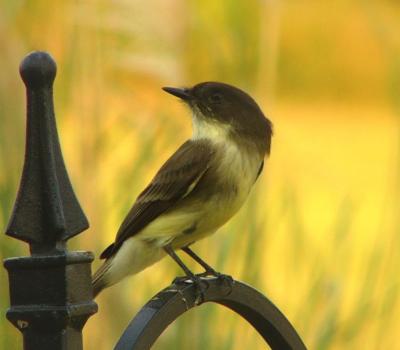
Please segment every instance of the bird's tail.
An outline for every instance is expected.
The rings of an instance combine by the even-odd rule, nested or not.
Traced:
[[[113,259],[107,259],[103,264],[94,274],[92,278],[93,298],[95,298],[102,290],[108,286],[107,279],[106,281],[105,275],[111,265],[111,260]]]
[[[165,251],[161,248],[139,239],[132,237],[124,242],[120,249],[113,255],[106,259],[102,266],[99,268],[93,276],[92,283],[94,297],[98,295],[103,289],[111,286],[117,283],[129,275],[136,274],[158,261],[165,256]]]

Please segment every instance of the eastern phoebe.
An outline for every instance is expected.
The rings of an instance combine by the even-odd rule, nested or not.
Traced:
[[[138,273],[161,259],[168,254],[179,264],[190,278],[196,278],[175,253],[175,250],[182,249],[204,267],[209,274],[218,274],[188,247],[193,243],[213,233],[233,216],[243,204],[256,180],[263,169],[264,159],[270,152],[272,132],[272,124],[264,115],[255,101],[244,91],[224,83],[214,82],[204,82],[189,88],[162,88],[167,92],[178,97],[189,106],[192,112],[193,134],[164,164],[150,183],[139,196],[117,232],[115,242],[102,252],[100,258],[106,260],[93,276],[94,297],[103,289],[116,283],[129,275]]]

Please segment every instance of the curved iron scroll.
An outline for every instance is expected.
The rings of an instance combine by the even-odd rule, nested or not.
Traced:
[[[117,343],[115,350],[138,350],[149,349],[166,328],[183,313],[205,302],[214,302],[226,306],[240,315],[250,323],[266,341],[273,350],[304,350],[306,347],[293,327],[283,314],[268,299],[255,289],[241,282],[234,280],[231,286],[224,281],[215,277],[201,277],[208,286],[204,293],[204,300],[199,304],[196,299],[196,288],[190,280],[185,281],[181,280],[176,281],[153,297],[139,312],[132,320]]]

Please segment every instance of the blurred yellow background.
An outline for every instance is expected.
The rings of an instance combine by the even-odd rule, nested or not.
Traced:
[[[24,87],[18,73],[19,62],[29,51],[37,49],[49,51],[58,63],[55,91],[56,115],[65,161],[76,192],[92,227],[69,243],[70,249],[92,250],[97,256],[112,240],[119,225],[135,198],[166,158],[191,134],[189,112],[172,97],[161,91],[160,87],[189,85],[208,80],[224,81],[243,88],[254,96],[275,125],[271,159],[246,205],[237,216],[216,235],[194,246],[194,250],[218,269],[255,286],[272,300],[292,322],[310,349],[400,349],[400,297],[400,144],[400,2],[393,0],[318,1],[314,0],[205,0],[23,1],[0,0],[0,45],[1,51],[0,110],[0,226],[4,232],[16,194],[23,161],[25,122]],[[111,349],[130,319],[148,299],[181,272],[169,258],[161,263],[105,292],[98,298],[99,312],[90,319],[84,329],[85,349]],[[173,324],[156,343],[154,349],[265,349],[264,343],[251,327],[228,310],[212,305],[204,305]],[[0,321],[0,349],[21,348],[21,335],[3,316]],[[0,234],[0,259],[28,254],[27,245]],[[0,269],[0,305],[2,316],[9,305],[7,273]]]

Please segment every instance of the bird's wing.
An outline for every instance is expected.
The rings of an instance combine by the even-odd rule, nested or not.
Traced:
[[[135,235],[147,225],[167,210],[173,206],[181,199],[187,196],[196,186],[209,167],[213,152],[212,147],[207,143],[202,140],[193,141],[189,139],[165,162],[151,182],[139,196],[118,230],[115,242],[111,245],[101,254],[100,258],[104,259],[110,257],[115,254],[125,240]]]

